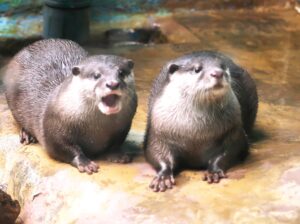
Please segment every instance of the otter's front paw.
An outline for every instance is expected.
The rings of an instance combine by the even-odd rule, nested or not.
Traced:
[[[26,145],[30,144],[31,143],[36,143],[38,142],[36,138],[31,135],[23,128],[20,131],[20,143]]]
[[[173,189],[171,188],[175,185],[175,181],[173,175],[159,175],[155,177],[154,177],[152,181],[149,186],[154,192],[163,192],[167,190],[168,189]]]
[[[213,183],[219,183],[221,179],[226,178],[227,178],[227,176],[224,171],[220,169],[221,170],[213,171],[209,171],[205,172],[203,179],[204,181],[208,181],[206,182],[210,184]]]
[[[111,162],[118,163],[123,163],[123,164],[132,162],[132,156],[128,155],[129,154],[119,153],[114,153],[116,154],[111,154],[107,156],[107,160]]]
[[[82,156],[76,156],[73,160],[72,164],[76,167],[78,168],[79,172],[84,173],[82,172],[87,172],[85,173],[90,174],[97,173],[99,168],[98,164],[90,160],[84,156],[80,155]]]

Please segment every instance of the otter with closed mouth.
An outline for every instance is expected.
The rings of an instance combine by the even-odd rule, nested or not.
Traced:
[[[258,98],[255,83],[246,71],[226,56],[220,53],[211,51],[201,51],[192,54],[186,55],[171,61],[165,66],[154,82],[149,100],[149,108],[147,126],[144,144],[144,148],[146,159],[155,169],[158,173],[149,186],[155,191],[164,191],[171,188],[175,183],[173,175],[175,171],[183,167],[208,169],[203,179],[209,183],[216,183],[226,176],[225,172],[235,164],[243,160],[248,153],[248,139],[247,135],[251,132],[256,116],[258,104]]]
[[[128,134],[137,105],[137,96],[135,90],[133,70],[133,61],[122,57],[110,55],[102,55],[88,56],[86,51],[75,42],[57,39],[40,40],[22,50],[8,63],[4,81],[7,101],[14,117],[21,128],[21,142],[27,144],[38,141],[53,158],[73,165],[81,172],[93,173],[98,171],[98,165],[90,159],[101,153],[108,152],[114,155],[108,159],[118,162],[127,162],[131,160],[130,156],[121,152],[120,147]]]

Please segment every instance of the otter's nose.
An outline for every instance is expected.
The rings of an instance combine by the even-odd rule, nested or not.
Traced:
[[[224,72],[219,70],[217,71],[210,72],[212,73],[210,75],[215,78],[217,79],[221,79],[222,78],[224,74],[222,73]]]
[[[120,83],[118,81],[114,80],[110,81],[109,80],[106,84],[106,87],[111,88],[109,89],[113,90],[117,89],[120,85]]]

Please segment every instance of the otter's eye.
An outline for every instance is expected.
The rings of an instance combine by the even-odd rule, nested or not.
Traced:
[[[225,64],[221,64],[220,66],[222,70],[226,70],[226,68]]]
[[[124,78],[127,74],[126,71],[122,70],[120,70],[118,71],[119,75],[120,78]]]
[[[101,74],[99,73],[94,73],[93,76],[95,80],[99,79],[101,76]]]
[[[195,67],[194,71],[197,73],[201,72],[203,68],[202,66],[198,66],[196,67]]]

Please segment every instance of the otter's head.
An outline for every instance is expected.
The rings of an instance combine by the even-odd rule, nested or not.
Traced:
[[[130,91],[134,91],[134,77],[133,70],[134,64],[132,60],[126,59],[121,57],[110,55],[101,55],[99,56],[91,56],[78,65],[72,68],[73,79],[80,86],[80,90],[86,98],[90,99],[93,103],[103,114],[108,115],[115,114],[121,111],[125,98],[127,98]]]
[[[226,94],[230,88],[230,73],[229,69],[226,65],[222,60],[217,58],[211,57],[199,57],[180,61],[178,62],[180,63],[172,62],[167,66],[167,70],[169,79],[169,84],[167,85],[172,85],[176,86],[177,91],[180,91],[180,95],[187,98],[191,98],[199,102],[212,102],[226,95]]]

